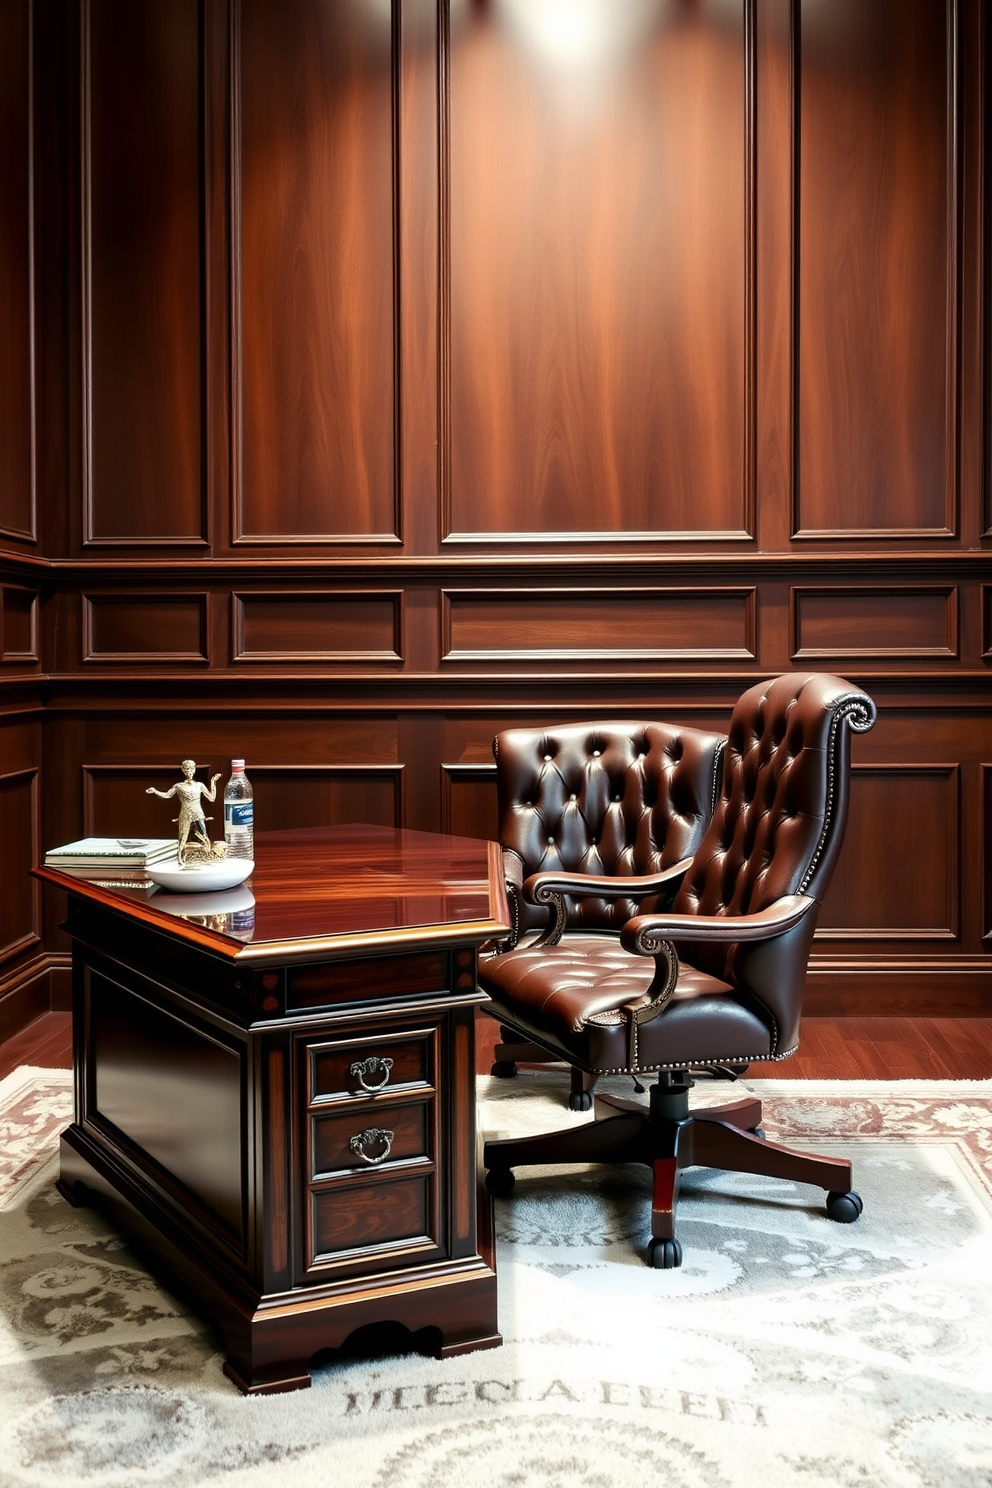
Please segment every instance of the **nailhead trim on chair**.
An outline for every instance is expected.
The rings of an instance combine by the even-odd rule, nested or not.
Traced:
[[[874,706],[866,706],[869,700],[862,694],[852,694],[838,700],[831,723],[827,757],[833,763],[836,759],[834,741],[838,730],[847,720],[853,732],[866,732],[871,728],[877,715]],[[833,767],[829,772],[826,807],[820,839],[798,889],[798,893],[804,893],[813,877],[832,827],[836,777]]]
[[[712,1065],[763,1062],[780,1062],[793,1055],[799,1047],[798,1041],[788,1050],[779,1054],[772,1054],[765,1052],[746,1054],[720,1055],[696,1063],[683,1061],[632,1068],[627,1066],[592,1070],[595,1076],[637,1074],[645,1074],[658,1071],[699,1068],[707,1068]]]

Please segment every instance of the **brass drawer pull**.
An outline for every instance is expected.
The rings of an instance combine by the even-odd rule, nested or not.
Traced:
[[[382,1090],[388,1082],[393,1065],[393,1059],[388,1057],[371,1056],[350,1065],[350,1074],[357,1078],[362,1088],[371,1094]]]
[[[363,1131],[350,1139],[350,1148],[366,1162],[373,1165],[380,1164],[388,1158],[395,1133],[388,1130],[377,1128],[371,1128]],[[384,1149],[377,1154],[371,1155],[366,1151],[366,1147],[376,1147],[381,1145]]]

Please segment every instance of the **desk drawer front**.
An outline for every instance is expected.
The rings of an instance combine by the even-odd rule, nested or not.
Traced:
[[[391,1093],[399,1089],[433,1089],[435,1082],[435,1054],[436,1028],[401,1035],[385,1032],[379,1036],[310,1046],[308,1099],[310,1104],[343,1098],[374,1097],[380,1093]]]
[[[353,1108],[331,1115],[314,1116],[311,1127],[311,1182],[341,1171],[364,1172],[373,1167],[384,1172],[398,1162],[421,1158],[432,1160],[433,1101],[408,1105],[384,1104],[375,1110]]]
[[[335,1006],[347,1003],[373,1003],[380,1006],[394,998],[416,994],[448,991],[451,984],[451,970],[448,954],[443,951],[393,957],[379,957],[350,962],[321,964],[293,969],[288,980],[287,1010],[291,1012]]]
[[[435,1210],[433,1173],[424,1173],[359,1185],[339,1185],[310,1194],[310,1245],[309,1268],[314,1268],[380,1254],[383,1267],[396,1265],[396,1250],[413,1249],[412,1261],[425,1259],[424,1251],[437,1254],[435,1238],[431,1233]]]

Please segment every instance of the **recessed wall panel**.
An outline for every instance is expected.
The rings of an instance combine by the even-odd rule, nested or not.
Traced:
[[[445,534],[451,540],[618,538],[746,535],[748,516],[750,201],[747,6],[721,0],[585,1],[569,21],[561,7],[504,0],[490,5],[452,6],[448,202],[450,213],[449,343],[450,495]]]
[[[36,592],[16,586],[4,586],[0,591],[0,659],[5,663],[35,663],[39,661],[38,644],[38,596]]]
[[[477,837],[493,841],[498,840],[498,816],[495,765],[473,764],[446,764],[442,767],[442,800],[441,804],[442,830],[460,836]]]
[[[33,457],[34,427],[34,380],[31,167],[32,152],[31,109],[32,100],[30,28],[31,6],[28,0],[6,0],[0,8],[0,263],[4,266],[0,278],[0,526],[0,531],[10,538],[35,540],[36,526]]]
[[[395,483],[394,208],[393,40],[391,6],[359,0],[288,0],[277,7],[266,0],[244,0],[236,10],[235,63],[238,81],[235,129],[240,216],[236,223],[235,310],[242,358],[235,370],[236,418],[240,456],[234,534],[236,542],[396,541]]]
[[[754,590],[560,590],[448,591],[443,595],[443,660],[552,658],[657,660],[682,658],[754,660]]]
[[[281,765],[249,767],[255,794],[255,830],[260,831],[361,822],[391,827],[402,825],[402,766],[357,765],[351,766],[303,766]]]
[[[201,10],[195,0],[145,0],[139,5],[83,0],[82,130],[83,154],[84,405],[84,541],[94,544],[185,544],[205,541],[202,205],[201,174]]]
[[[92,662],[206,662],[206,595],[83,595],[83,643],[85,660]]]
[[[874,590],[867,588],[793,589],[793,659],[828,657],[953,658],[958,655],[957,613],[957,589],[944,587]]]
[[[398,593],[297,592],[244,594],[234,595],[234,659],[246,661],[400,660],[400,619],[401,597]]]
[[[798,351],[797,380],[799,536],[938,534],[956,527],[955,459],[957,238],[954,0],[828,0],[806,0],[796,7],[798,117]]]
[[[24,948],[40,936],[38,884],[29,876],[30,869],[40,861],[38,782],[38,770],[28,769],[0,775],[0,841],[4,855],[3,890],[0,894],[0,958]]]
[[[842,852],[819,919],[817,938],[833,939],[954,940],[959,933],[958,868],[960,832],[959,813],[959,769],[953,765],[892,765],[852,767],[848,820]]]

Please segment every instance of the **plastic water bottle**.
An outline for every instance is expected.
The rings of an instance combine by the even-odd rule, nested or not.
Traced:
[[[235,759],[231,763],[232,773],[224,792],[224,833],[229,857],[253,859],[253,790],[245,772],[245,760]]]

